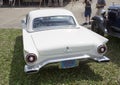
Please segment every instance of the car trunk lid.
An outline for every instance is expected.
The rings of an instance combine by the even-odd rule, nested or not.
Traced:
[[[52,55],[63,54],[70,53],[83,52],[88,51],[92,49],[93,49],[94,44],[100,43],[102,39],[103,41],[108,40],[102,37],[103,36],[97,35],[98,34],[92,32],[91,34],[88,30],[87,30],[83,28],[83,30],[81,29],[63,29],[49,30],[33,33],[32,36],[31,36],[37,49],[40,53],[40,55]],[[94,35],[96,36],[93,36]]]

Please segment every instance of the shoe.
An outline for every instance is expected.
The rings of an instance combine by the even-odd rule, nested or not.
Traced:
[[[89,25],[91,25],[91,22],[89,22]]]
[[[83,26],[89,24],[86,22],[82,24]]]

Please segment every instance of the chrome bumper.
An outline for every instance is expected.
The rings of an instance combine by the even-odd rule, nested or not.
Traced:
[[[41,62],[37,65],[33,66],[25,65],[24,70],[26,73],[35,73],[39,71],[39,69],[46,65],[50,63],[54,63],[63,61],[72,60],[86,59],[89,59],[91,57],[88,55],[83,55],[81,56],[76,56],[72,57],[74,56],[70,57],[58,58],[57,58],[45,60],[46,61]]]
[[[37,73],[39,70],[39,66],[33,66],[25,65],[24,70],[26,73]]]
[[[35,73],[39,71],[39,69],[46,65],[50,63],[54,63],[64,61],[71,60],[75,60],[86,59],[90,59],[92,58],[88,55],[81,55],[83,56],[78,56],[74,57],[76,56],[72,57],[59,58],[49,59],[39,63],[38,65],[33,66],[25,65],[24,70],[26,73]],[[92,59],[98,62],[105,62],[111,60],[105,56],[103,56],[101,57],[94,58]]]
[[[111,60],[109,58],[105,56],[101,56],[101,57],[94,58],[93,60],[97,61],[98,62],[107,62]]]

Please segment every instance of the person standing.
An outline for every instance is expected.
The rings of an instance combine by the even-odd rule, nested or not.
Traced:
[[[11,5],[15,6],[16,0],[13,0],[13,4]],[[19,7],[20,5],[20,0],[19,1]]]
[[[91,13],[92,11],[91,6],[92,0],[84,0],[84,2],[83,2],[85,5],[85,10],[84,14],[85,18],[85,23],[83,25],[91,24],[90,23]]]
[[[0,6],[4,5],[3,4],[3,0],[0,0]]]
[[[105,8],[103,7],[107,5],[106,4],[105,0],[97,0],[97,4],[96,5],[97,11],[96,15],[101,15],[101,11]]]
[[[54,2],[54,6],[58,6],[58,0],[53,0]]]
[[[59,0],[59,6],[62,7],[63,5],[63,0]]]
[[[48,6],[52,6],[52,0],[48,0]]]
[[[13,0],[9,0],[9,5],[12,6],[13,2]]]

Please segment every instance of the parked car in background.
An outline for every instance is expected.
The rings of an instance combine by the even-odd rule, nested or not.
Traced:
[[[42,10],[37,10],[29,12],[24,20],[22,20],[22,22],[23,30],[22,28],[23,34],[23,45],[24,57],[26,64],[24,69],[26,73],[38,72],[40,68],[41,68],[46,65],[53,63],[55,63],[61,68],[71,68],[79,65],[79,61],[87,60],[91,59],[99,61],[109,60],[108,58],[103,55],[107,52],[107,48],[106,44],[108,41],[108,39],[103,37],[92,31],[86,28],[79,25],[73,14],[69,11],[65,9],[40,9]]]
[[[114,4],[108,8],[108,10],[107,15],[105,10],[103,10],[101,12],[101,16],[95,16],[92,18],[93,20],[91,27],[91,28],[93,31],[102,35],[106,34],[120,38],[120,5],[116,5]]]

